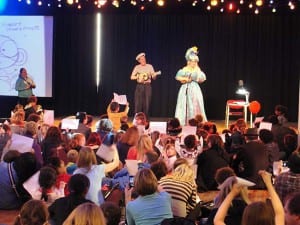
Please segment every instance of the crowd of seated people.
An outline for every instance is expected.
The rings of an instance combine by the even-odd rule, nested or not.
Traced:
[[[295,193],[300,190],[300,150],[295,143],[296,132],[284,126],[286,122],[280,113],[281,122],[276,122],[278,116],[274,115],[264,119],[273,124],[272,130],[267,130],[247,127],[247,123],[243,119],[239,119],[223,132],[212,122],[203,122],[200,114],[189,121],[189,125],[197,128],[195,134],[183,134],[178,118],[169,118],[166,133],[155,131],[149,131],[149,119],[141,112],[136,114],[132,124],[124,125],[124,115],[119,115],[118,105],[110,103],[109,114],[116,113],[114,119],[120,120],[116,127],[109,118],[102,118],[95,122],[95,129],[88,123],[88,114],[79,111],[74,117],[80,121],[78,129],[62,130],[60,126],[43,124],[42,117],[35,118],[36,112],[27,115],[26,122],[24,109],[17,107],[10,121],[1,125],[0,136],[0,175],[0,210],[23,209],[28,214],[28,204],[32,204],[29,199],[35,199],[37,205],[42,203],[40,212],[44,218],[39,218],[45,225],[45,220],[53,225],[70,224],[84,224],[98,220],[97,224],[118,224],[121,219],[128,224],[137,224],[148,225],[159,224],[171,218],[184,218],[195,221],[201,216],[197,207],[202,203],[198,196],[197,192],[219,191],[208,219],[204,224],[250,224],[246,220],[255,213],[254,208],[260,207],[270,216],[265,220],[271,220],[272,210],[265,209],[265,205],[258,203],[251,203],[247,197],[247,188],[238,182],[238,178],[243,178],[254,184],[249,189],[268,190],[275,216],[270,224],[282,225],[282,205],[286,204],[286,213],[291,221],[295,221],[295,216],[300,216],[299,208],[294,205],[300,201]],[[27,152],[20,152],[10,147],[14,145],[13,133],[33,140]],[[282,170],[273,177],[275,190],[270,177],[273,172],[273,163],[280,160],[287,161],[288,170]],[[39,188],[32,194],[23,184],[36,175],[38,176],[37,183]],[[122,193],[117,200],[108,197],[113,191],[112,186]],[[137,168],[133,175],[127,160],[136,162]],[[16,218],[19,224],[26,224],[24,214],[22,210],[21,218]],[[48,207],[47,213],[43,213],[43,207]],[[129,182],[134,175],[134,183]],[[111,205],[106,199],[114,201]],[[34,215],[28,215],[28,220]],[[252,225],[259,224],[253,221]]]

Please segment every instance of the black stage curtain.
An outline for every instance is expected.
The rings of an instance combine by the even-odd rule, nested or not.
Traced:
[[[97,90],[95,74],[96,56],[96,44],[95,14],[78,15],[55,15],[54,56],[54,98],[42,100],[45,104],[49,103],[55,110],[57,115],[66,115],[73,114],[77,111],[86,111],[91,114],[98,115],[105,113],[107,105],[111,100],[114,92],[121,94],[126,94],[131,106],[130,115],[133,115],[135,82],[129,79],[132,69],[136,65],[135,56],[140,52],[146,52],[147,61],[153,65],[156,70],[161,70],[162,74],[152,84],[153,93],[151,106],[150,117],[170,117],[174,116],[177,95],[180,85],[174,78],[177,71],[186,64],[184,55],[187,48],[197,45],[199,50],[200,66],[207,76],[207,81],[200,85],[203,93],[206,111],[208,119],[224,119],[226,99],[235,98],[235,90],[238,80],[244,80],[245,85],[250,91],[250,101],[256,100],[260,102],[262,108],[259,115],[268,115],[273,113],[275,104],[281,104],[288,107],[290,121],[297,121],[298,109],[300,46],[300,15],[281,15],[269,14],[265,15],[205,14],[108,14],[101,14],[101,74],[99,89]]]

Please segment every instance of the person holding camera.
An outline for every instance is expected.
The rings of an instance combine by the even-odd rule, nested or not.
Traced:
[[[28,76],[27,71],[25,68],[21,68],[20,71],[19,76],[16,82],[15,86],[15,90],[18,91],[19,103],[23,105],[27,104],[27,100],[31,95],[32,97],[33,93],[32,89],[36,88],[36,84],[34,83],[33,79]]]

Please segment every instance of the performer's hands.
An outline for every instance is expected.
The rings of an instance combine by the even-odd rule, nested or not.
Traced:
[[[36,86],[35,84],[31,84],[30,87],[31,88],[33,89],[37,87]]]

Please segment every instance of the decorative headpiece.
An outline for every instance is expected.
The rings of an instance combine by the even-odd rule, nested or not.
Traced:
[[[195,46],[191,48],[189,48],[186,52],[185,57],[187,61],[197,61],[198,63],[199,59],[197,55],[198,53],[198,48]]]

